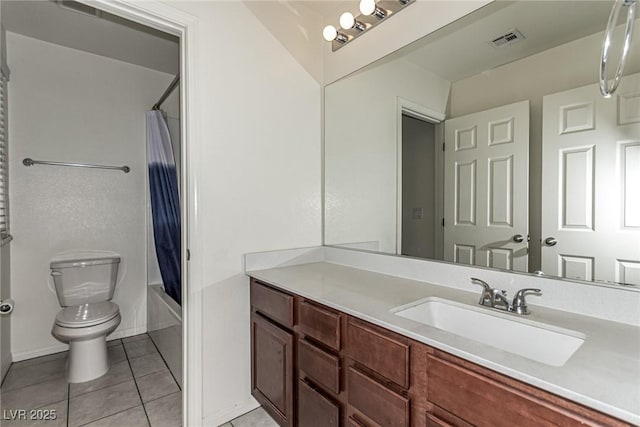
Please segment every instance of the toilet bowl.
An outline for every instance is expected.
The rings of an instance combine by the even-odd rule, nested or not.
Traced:
[[[121,319],[118,306],[110,302],[103,302],[76,306],[66,307],[57,314],[52,330],[52,335],[60,341],[70,345],[65,376],[66,381],[70,383],[77,383],[89,381],[106,374],[110,368],[106,343],[106,336],[115,330],[120,323]]]
[[[60,304],[63,308],[56,316],[51,333],[59,341],[69,344],[69,350],[65,376],[68,383],[77,383],[90,381],[108,373],[110,366],[106,342],[106,337],[116,329],[121,322],[121,318],[118,305],[110,301],[114,292],[120,258],[112,256],[92,257],[57,259],[51,262],[51,272]]]

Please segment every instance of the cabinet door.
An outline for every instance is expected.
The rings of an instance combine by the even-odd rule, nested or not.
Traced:
[[[315,389],[310,386],[307,382],[300,380],[298,390],[298,423],[299,427],[339,427],[340,423],[340,407],[337,403],[322,395]]]
[[[271,416],[282,426],[293,426],[293,390],[293,335],[275,325],[258,314],[252,313],[252,394]]]
[[[380,426],[387,427],[408,427],[410,419],[410,400],[392,391],[355,369],[350,367],[347,372],[347,379],[348,403],[352,407]]]

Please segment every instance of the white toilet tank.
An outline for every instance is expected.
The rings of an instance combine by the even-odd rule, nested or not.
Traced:
[[[52,276],[54,280],[55,288],[59,302],[62,307],[107,301],[112,300],[116,284],[120,257],[116,256],[92,256],[94,257],[58,258],[52,261],[50,265]]]

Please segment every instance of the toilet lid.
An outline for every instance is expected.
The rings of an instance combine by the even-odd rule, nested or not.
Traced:
[[[86,304],[75,306],[69,306],[60,311],[56,316],[56,324],[63,327],[76,328],[94,326],[108,321],[119,315],[119,306],[109,301],[103,302]]]

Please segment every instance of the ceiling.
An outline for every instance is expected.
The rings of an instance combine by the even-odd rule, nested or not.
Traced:
[[[354,16],[358,16],[360,14],[359,9],[359,0],[342,0],[338,1],[334,0],[301,0],[305,6],[317,14],[323,17],[323,21],[335,21],[334,25],[337,25],[340,15],[345,12],[351,12]]]
[[[456,81],[594,33],[604,31],[612,5],[612,1],[570,1],[529,1],[513,2],[499,1],[485,7],[463,19],[412,44],[392,55],[395,58],[401,57],[450,81]],[[490,41],[514,29],[519,30],[525,38],[512,44],[494,48]]]
[[[97,17],[64,8],[51,1],[13,1],[1,0],[2,25],[9,31],[48,42],[134,64],[166,73],[175,74],[179,73],[180,51],[177,37],[159,31],[103,12]]]
[[[455,81],[603,30],[613,1],[568,1],[497,1],[462,19],[398,51],[384,59],[389,60],[401,57],[450,81]],[[2,23],[8,31],[172,74],[179,73],[179,45],[176,37],[103,12],[100,18],[64,9],[52,1],[2,1]],[[298,0],[326,22],[338,21],[340,14],[346,11],[358,14],[358,0]],[[519,30],[524,36],[524,40],[499,48],[492,46],[489,41],[513,29]],[[433,1],[434,7],[438,7],[439,1]]]

